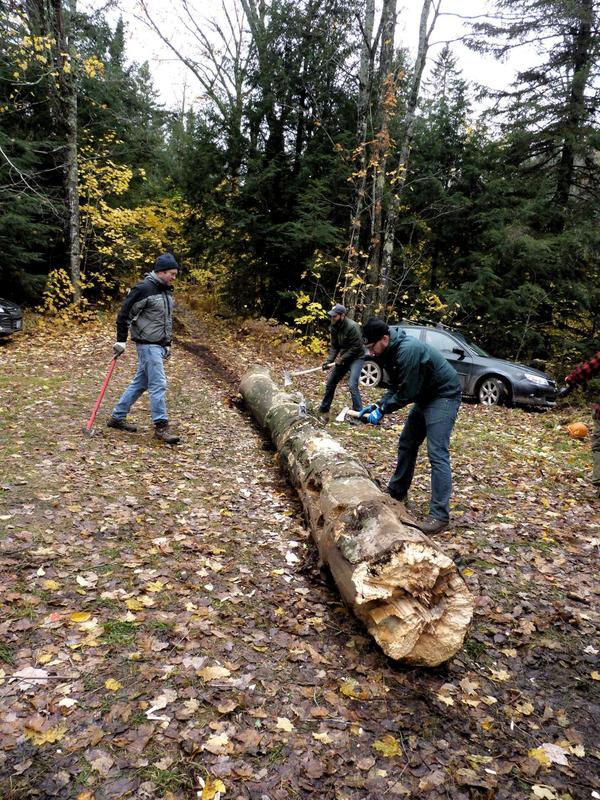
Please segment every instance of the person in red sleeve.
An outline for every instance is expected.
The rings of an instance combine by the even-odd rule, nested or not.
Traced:
[[[576,386],[585,385],[595,375],[600,373],[600,350],[596,355],[576,368],[573,372],[566,376],[564,380],[566,385],[559,391],[558,397],[566,397]],[[592,477],[592,483],[600,498],[600,402],[595,406],[594,413],[594,427],[592,437],[593,468]]]

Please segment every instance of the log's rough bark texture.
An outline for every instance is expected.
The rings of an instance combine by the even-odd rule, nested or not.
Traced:
[[[365,467],[331,437],[313,425],[310,418],[298,416],[298,401],[274,383],[267,367],[255,366],[247,371],[241,381],[241,392],[247,405],[261,426],[268,430],[278,450],[281,465],[300,495],[311,531],[322,560],[329,568],[344,600],[352,609],[387,655],[411,665],[435,666],[451,658],[462,646],[473,612],[473,598],[453,562],[416,528],[409,525],[400,505],[383,493],[371,480]]]

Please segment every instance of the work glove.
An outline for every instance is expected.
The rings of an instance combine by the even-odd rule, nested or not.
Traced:
[[[163,349],[163,360],[167,360],[170,358],[171,354],[171,346],[165,346]]]
[[[570,394],[574,387],[571,384],[567,383],[566,385],[561,388],[558,392],[557,397],[562,399]]]
[[[383,418],[383,413],[377,404],[373,404],[363,408],[359,413],[358,417],[361,421],[375,425],[379,424]]]
[[[113,354],[115,358],[117,358],[122,355],[125,351],[126,347],[126,342],[116,342],[113,346]]]
[[[327,371],[333,367],[333,362],[332,362],[327,361],[322,364],[322,369],[325,371]]]

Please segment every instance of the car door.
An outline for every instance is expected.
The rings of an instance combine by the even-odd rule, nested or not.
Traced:
[[[464,343],[445,332],[436,330],[427,329],[425,332],[425,342],[442,354],[458,373],[462,391],[466,393],[469,382],[469,378],[472,370],[472,357]]]

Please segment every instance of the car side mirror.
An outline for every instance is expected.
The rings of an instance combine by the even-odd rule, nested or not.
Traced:
[[[465,357],[465,353],[464,349],[456,347],[452,349],[452,353],[458,355],[461,360]]]

